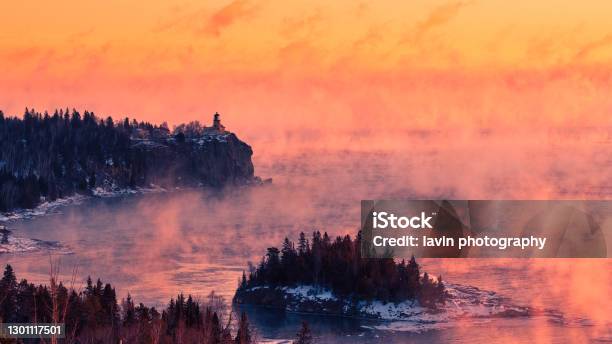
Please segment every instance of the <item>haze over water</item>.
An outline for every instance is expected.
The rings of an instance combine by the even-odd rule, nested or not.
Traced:
[[[379,198],[537,199],[609,199],[612,195],[612,49],[609,20],[611,2],[563,2],[547,0],[529,2],[418,0],[408,2],[312,1],[130,1],[90,2],[65,0],[42,2],[9,2],[0,13],[4,33],[0,35],[0,66],[12,66],[0,72],[0,108],[7,115],[21,115],[25,106],[41,111],[72,107],[121,120],[127,116],[158,124],[167,120],[169,126],[194,119],[206,124],[218,110],[226,127],[252,146],[257,176],[274,178],[273,185],[215,193],[197,190],[93,200],[60,209],[61,213],[9,224],[17,235],[61,241],[75,252],[61,257],[65,278],[76,264],[81,281],[89,274],[117,286],[120,298],[130,292],[136,300],[156,305],[180,291],[204,296],[212,289],[229,298],[247,261],[257,262],[268,246],[279,245],[284,237],[319,229],[334,235],[355,233],[359,219],[359,200]],[[496,319],[478,324],[466,321],[450,329],[397,339],[434,342],[499,340],[532,342],[609,340],[612,274],[610,259],[600,260],[422,260],[426,270],[447,280],[494,290],[521,303],[558,309],[575,321],[551,323],[550,319]],[[0,263],[13,263],[18,275],[39,283],[47,280],[50,259],[45,255],[0,255]],[[270,337],[286,338],[295,334],[300,318],[251,318]],[[360,338],[361,326],[324,320],[315,324],[315,330],[325,331],[335,342],[352,332],[351,341]]]
[[[611,197],[611,149],[609,130],[577,130],[570,135],[551,132],[536,137],[524,134],[519,141],[509,132],[445,132],[429,130],[390,136],[385,133],[334,135],[307,133],[288,137],[284,145],[272,145],[265,139],[246,140],[253,146],[256,175],[273,178],[273,184],[258,187],[229,189],[222,192],[193,189],[116,198],[90,199],[81,204],[61,208],[59,213],[11,223],[17,235],[61,242],[69,246],[75,254],[61,256],[62,271],[67,281],[73,266],[78,266],[80,282],[90,275],[117,286],[120,298],[129,293],[138,301],[154,305],[164,303],[181,291],[204,298],[212,289],[230,301],[242,271],[250,260],[256,264],[269,246],[279,246],[285,236],[295,240],[299,232],[326,231],[332,235],[355,234],[359,225],[360,199],[396,198],[515,199],[603,199]],[[425,270],[435,275],[442,274],[447,282],[467,284],[498,292],[519,304],[562,312],[567,322],[559,324],[546,319],[494,320],[500,336],[515,336],[513,327],[526,328],[543,341],[570,335],[579,339],[608,338],[611,307],[612,263],[609,259],[591,260],[474,260],[433,260],[421,260]],[[45,254],[0,256],[2,263],[14,264],[18,277],[37,282],[48,280],[49,258]],[[364,332],[358,325],[344,327],[333,321],[317,325],[317,319],[311,319],[323,333],[336,339]],[[299,323],[299,318],[283,322],[280,331],[255,314],[254,322],[262,328],[263,335],[285,337],[292,334]],[[433,337],[441,341],[464,337],[461,332],[476,325],[473,338],[487,337],[482,324],[467,322]],[[365,338],[377,338],[369,331]]]

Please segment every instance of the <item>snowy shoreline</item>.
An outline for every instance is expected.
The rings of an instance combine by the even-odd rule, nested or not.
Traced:
[[[79,204],[90,196],[80,194],[76,194],[68,197],[57,199],[53,201],[46,201],[31,209],[19,209],[12,211],[0,213],[0,224],[4,224],[24,219],[32,218],[37,216],[41,216],[53,213],[58,208],[74,204]]]
[[[21,209],[9,212],[0,213],[0,255],[5,254],[24,254],[42,252],[52,252],[58,254],[73,254],[74,252],[67,246],[57,241],[48,241],[31,238],[27,238],[14,235],[12,230],[7,228],[7,224],[21,220],[58,213],[61,208],[71,205],[76,205],[93,198],[108,198],[128,195],[152,193],[167,192],[167,189],[155,186],[145,188],[127,189],[105,189],[100,187],[93,189],[91,195],[77,194],[52,201],[44,201],[36,207],[32,209]]]
[[[19,209],[12,211],[0,213],[0,224],[5,224],[25,219],[30,219],[36,217],[57,213],[59,209],[66,206],[79,204],[86,200],[94,198],[108,198],[129,195],[152,193],[167,192],[168,189],[153,185],[149,187],[129,188],[115,188],[107,189],[100,187],[93,189],[90,194],[76,194],[67,197],[61,198],[51,201],[45,201],[34,208],[30,209]]]
[[[119,188],[114,185],[106,187],[97,187],[91,190],[89,194],[76,194],[66,197],[57,199],[53,201],[44,201],[34,208],[30,209],[18,209],[6,212],[0,212],[0,225],[5,225],[12,222],[57,213],[60,208],[71,205],[77,205],[89,199],[102,198],[110,198],[123,196],[147,194],[162,193],[194,189],[207,188],[201,184],[190,186],[176,186],[171,188],[167,188],[152,184],[147,187],[125,188]],[[262,186],[271,184],[272,180],[271,178],[263,180],[258,177],[254,177],[253,180],[243,185],[234,185],[237,187]]]
[[[308,314],[314,314],[380,321],[380,323],[371,325],[361,325],[365,329],[415,332],[417,333],[451,327],[460,320],[469,318],[474,319],[487,319],[505,317],[528,317],[540,315],[559,316],[551,311],[538,311],[531,308],[513,304],[507,299],[492,291],[482,290],[476,287],[464,285],[447,283],[446,287],[448,298],[445,304],[433,309],[421,306],[416,300],[409,300],[397,303],[376,301],[358,301],[337,297],[328,289],[307,285],[301,285],[289,287],[275,287],[259,286],[250,288],[244,291],[233,300],[238,304],[261,306],[272,309],[278,309],[293,313]]]
[[[36,239],[31,239],[8,234],[0,243],[0,256],[3,254],[11,254],[32,253],[44,251],[59,254],[73,254],[70,248],[56,241],[47,241]]]

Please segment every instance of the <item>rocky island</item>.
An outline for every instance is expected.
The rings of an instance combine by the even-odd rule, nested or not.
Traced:
[[[310,240],[301,232],[297,247],[286,238],[280,251],[272,246],[257,267],[250,265],[248,275],[244,273],[234,297],[236,303],[256,304],[302,312],[358,316],[365,315],[362,302],[372,301],[385,303],[392,302],[398,303],[407,301],[431,309],[436,309],[446,301],[447,292],[441,277],[431,279],[426,272],[422,275],[414,257],[408,262],[402,261],[398,263],[391,259],[366,259],[361,256],[360,235],[353,241],[350,236],[338,237],[333,241],[326,233],[315,231]]]
[[[326,233],[315,231],[309,240],[302,232],[296,245],[286,238],[281,249],[272,246],[257,266],[249,265],[249,272],[243,274],[233,299],[235,305],[252,305],[283,310],[291,312],[319,314],[370,319],[386,321],[379,327],[397,330],[420,331],[447,326],[450,321],[465,317],[509,317],[534,315],[535,311],[527,307],[517,306],[495,293],[470,286],[442,282],[442,277],[430,277],[427,272],[423,272],[413,256],[408,262],[403,260],[398,262],[391,258],[369,259],[361,257],[360,234],[353,241],[349,235],[332,240]]]
[[[43,202],[47,202],[77,194],[103,194],[119,190],[155,187],[199,186],[222,187],[227,185],[246,184],[260,181],[254,174],[251,147],[225,128],[221,123],[219,114],[215,113],[212,126],[203,126],[197,121],[177,126],[172,132],[166,124],[156,125],[127,118],[116,123],[111,117],[103,119],[88,111],[82,114],[75,110],[57,110],[52,114],[38,112],[26,109],[23,118],[6,117],[0,110],[0,211],[4,212],[19,208],[32,208]]]

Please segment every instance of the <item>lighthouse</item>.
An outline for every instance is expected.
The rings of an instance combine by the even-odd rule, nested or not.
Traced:
[[[220,118],[220,114],[217,112],[215,112],[213,119],[213,129],[221,133],[225,132],[225,128],[221,123]]]

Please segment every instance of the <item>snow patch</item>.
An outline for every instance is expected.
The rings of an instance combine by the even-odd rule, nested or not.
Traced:
[[[52,241],[46,241],[35,239],[31,239],[9,235],[5,238],[0,238],[3,240],[0,244],[0,254],[13,253],[30,253],[42,251],[53,251],[54,253],[65,254],[72,254],[73,252],[58,242]]]
[[[331,291],[322,288],[318,288],[314,286],[304,285],[294,287],[287,287],[281,288],[285,293],[302,299],[313,301],[336,301],[339,299],[332,295]]]
[[[74,204],[78,204],[88,197],[86,195],[76,195],[51,201],[46,201],[40,204],[36,207],[32,209],[21,209],[9,212],[0,213],[0,223],[32,218],[36,216],[44,215],[56,212],[58,208],[64,206]]]
[[[362,326],[367,329],[397,331],[420,332],[451,327],[460,319],[470,318],[479,321],[487,321],[495,317],[508,317],[542,315],[555,316],[552,311],[535,312],[532,308],[519,306],[493,292],[465,285],[446,283],[446,289],[448,296],[446,303],[435,308],[421,306],[417,300],[407,300],[399,303],[376,301],[355,301],[350,298],[341,298],[334,295],[329,289],[308,285],[302,285],[275,288],[283,293],[286,303],[286,311],[309,311],[307,309],[324,312],[334,309],[335,314],[381,320],[381,324]],[[247,293],[256,290],[270,288],[266,286],[256,286],[246,290]],[[307,308],[300,307],[309,304]]]
[[[36,207],[32,209],[20,209],[9,212],[0,213],[0,223],[11,222],[19,220],[28,219],[39,216],[57,213],[62,206],[80,204],[91,196],[80,194],[75,195],[51,201],[44,201]],[[120,188],[113,184],[102,187],[97,187],[92,190],[93,197],[101,197],[105,198],[137,194],[167,192],[165,188],[152,184],[148,187],[126,188]]]
[[[196,141],[199,146],[204,146],[205,143],[215,141],[222,143],[227,143],[227,140],[230,135],[229,133],[218,133],[213,132],[209,133],[205,133],[198,139]]]

